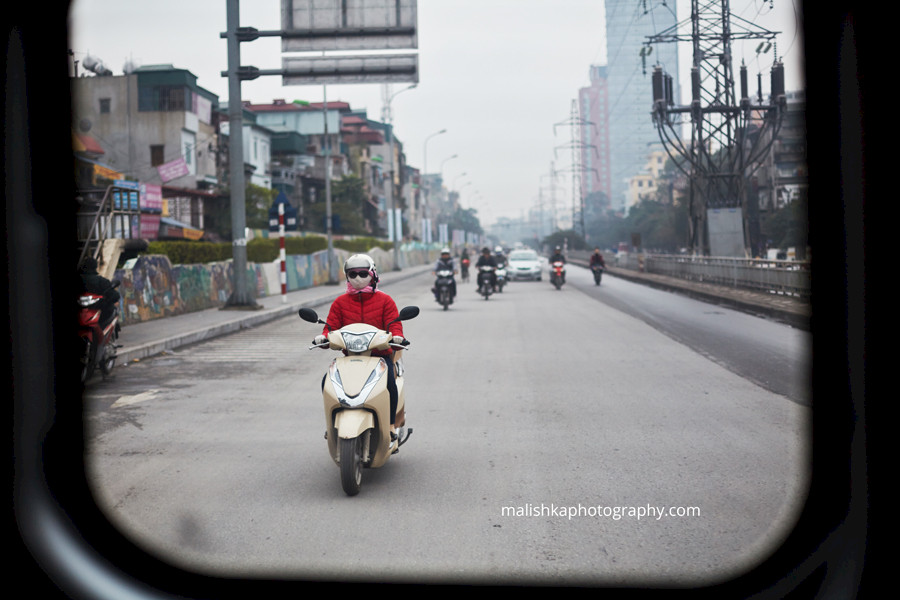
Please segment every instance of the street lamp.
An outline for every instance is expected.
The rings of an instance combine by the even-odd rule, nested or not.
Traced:
[[[424,209],[426,220],[428,215],[428,201],[430,193],[430,181],[428,181],[427,160],[427,144],[430,139],[436,136],[447,132],[447,129],[443,129],[426,137],[426,138],[423,144],[423,176],[426,178]]]
[[[394,186],[394,138],[392,120],[391,102],[394,97],[403,92],[408,91],[417,87],[415,83],[390,95],[385,102],[382,112],[382,117],[388,125],[387,129],[389,140],[388,196],[388,201],[389,211],[388,216],[389,228],[393,233],[393,253],[394,271],[400,270],[399,261],[399,252],[400,238],[399,225],[402,220],[395,217]]]

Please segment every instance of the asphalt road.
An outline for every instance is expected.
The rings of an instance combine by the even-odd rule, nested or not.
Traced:
[[[645,295],[611,279],[595,289],[586,270],[571,269],[570,283],[559,292],[546,282],[515,282],[486,302],[476,295],[473,284],[459,284],[459,301],[445,312],[429,297],[429,275],[395,283],[387,290],[400,306],[418,304],[422,315],[404,325],[412,346],[406,357],[410,442],[383,468],[364,472],[362,493],[350,499],[341,492],[338,472],[326,449],[319,383],[332,353],[306,349],[317,328],[294,317],[119,368],[114,378],[88,389],[87,462],[98,502],[117,525],[143,547],[173,563],[202,573],[315,579],[540,584],[705,584],[733,577],[764,559],[788,532],[804,498],[808,473],[809,410],[796,383],[780,393],[740,370],[754,368],[750,357],[769,351],[747,332],[764,321],[689,300],[677,311],[695,315],[701,334],[672,330],[681,317],[653,318],[634,312],[647,303],[676,311],[648,288]],[[708,339],[729,338],[744,349],[730,358],[712,360]],[[803,343],[780,341],[796,372],[803,363]],[[773,324],[766,337],[794,338],[792,328]]]

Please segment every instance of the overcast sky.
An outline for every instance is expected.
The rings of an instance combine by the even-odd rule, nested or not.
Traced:
[[[542,185],[546,189],[552,161],[559,170],[569,168],[571,140],[568,127],[553,127],[566,121],[579,88],[588,85],[589,66],[606,62],[603,0],[418,0],[419,85],[393,98],[394,126],[411,165],[433,172],[442,170],[446,185],[460,190],[463,205],[475,207],[485,225],[500,217],[518,217],[537,202]],[[227,79],[219,74],[227,68],[226,41],[219,36],[226,28],[226,0],[72,0],[70,19],[70,47],[80,62],[90,53],[119,76],[127,59],[138,65],[169,64],[195,73],[198,85],[218,95],[221,102],[228,101]],[[778,52],[785,62],[788,91],[802,88],[802,40],[797,34],[794,0],[731,0],[732,13],[781,34],[777,41]],[[282,86],[280,76],[266,76],[242,84],[242,100],[266,104],[275,99],[323,101],[323,86]],[[355,109],[366,109],[370,119],[382,119],[382,84],[327,86],[327,99],[346,101]],[[241,2],[240,25],[265,30],[280,30],[280,0],[245,0]],[[241,63],[264,69],[280,69],[282,56],[280,38],[264,38],[241,44]],[[754,42],[732,47],[735,63],[746,62],[754,82],[756,70],[762,70],[766,88],[771,59],[758,64]],[[661,0],[634,0],[636,6],[668,11]],[[689,16],[689,0],[677,0],[679,22]],[[678,49],[682,63],[689,67],[691,48],[684,44]],[[392,84],[391,92],[401,91],[407,84]],[[563,206],[572,206],[569,197],[559,200]],[[560,185],[569,186],[569,177],[561,177]],[[444,128],[447,133],[431,136]]]

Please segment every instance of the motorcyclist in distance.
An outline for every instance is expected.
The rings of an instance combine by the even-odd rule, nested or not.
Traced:
[[[463,282],[468,281],[468,269],[470,261],[467,249],[464,247],[461,252],[460,257],[460,261],[462,278]]]
[[[497,264],[495,259],[491,254],[490,248],[484,247],[482,250],[481,255],[475,265],[476,271],[483,266],[487,266],[494,267],[496,270]],[[492,288],[496,289],[496,275],[493,271],[489,274]],[[475,291],[479,291],[477,287]]]
[[[336,298],[331,306],[324,331],[313,340],[314,345],[323,345],[327,340],[326,336],[329,331],[334,331],[352,323],[365,323],[389,331],[392,335],[392,343],[404,344],[402,322],[390,323],[400,316],[395,302],[388,294],[376,289],[379,280],[374,260],[367,254],[356,254],[349,257],[344,264],[344,271],[347,283],[346,293]],[[395,354],[393,350],[373,350],[371,355],[384,357],[387,368],[387,387],[390,397],[390,423],[392,444],[396,444],[397,438],[395,422],[398,401],[398,392],[395,376]]]
[[[556,246],[554,249],[554,254],[550,257],[549,262],[551,265],[555,262],[562,262],[565,266],[566,262],[564,254],[563,254],[560,246]],[[562,282],[565,283],[565,269],[563,269],[562,274]]]
[[[498,245],[494,250],[494,258],[498,268],[502,268],[507,264],[507,260],[502,247]]]
[[[440,257],[435,264],[432,275],[436,277],[439,271],[448,270],[453,272],[454,276],[458,273],[449,249],[445,247],[441,251]],[[456,293],[456,283],[454,278],[450,286],[451,298],[455,299]],[[436,300],[438,300],[438,291],[435,285],[432,289]]]
[[[604,269],[606,268],[605,262],[602,254],[599,248],[595,248],[591,256],[590,261],[590,267],[597,265]]]

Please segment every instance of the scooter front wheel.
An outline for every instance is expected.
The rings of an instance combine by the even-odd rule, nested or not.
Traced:
[[[340,438],[340,463],[341,483],[343,489],[347,495],[353,496],[359,493],[361,484],[363,466],[360,451],[360,441],[359,437],[349,438],[350,439]]]

